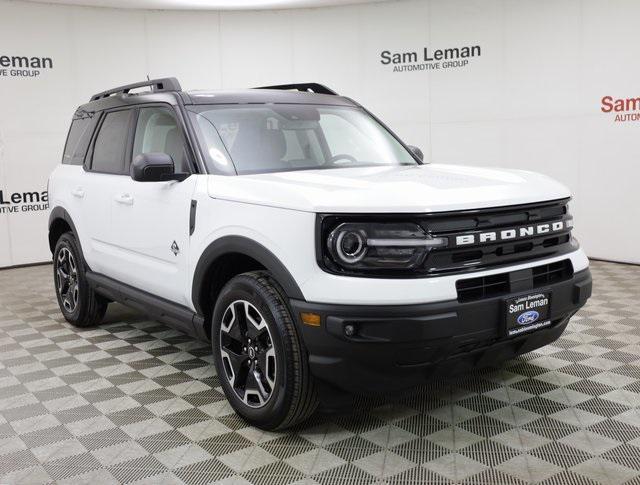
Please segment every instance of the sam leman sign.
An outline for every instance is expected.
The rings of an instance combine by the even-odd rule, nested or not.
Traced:
[[[48,57],[17,55],[7,55],[0,53],[0,77],[35,77],[40,76],[43,70],[49,70],[53,69],[53,59]]]
[[[478,45],[432,49],[425,47],[420,51],[392,52],[386,49],[380,53],[380,64],[392,67],[393,72],[403,72],[433,70],[456,68],[464,67],[468,65],[471,59],[482,56],[481,47]]]

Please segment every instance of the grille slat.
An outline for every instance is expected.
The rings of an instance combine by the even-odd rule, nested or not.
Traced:
[[[522,277],[516,280],[510,272],[506,272],[496,275],[492,275],[460,280],[456,282],[457,293],[459,302],[467,302],[506,295],[512,292],[511,283],[513,281],[522,282]],[[531,268],[531,276],[529,277],[531,289],[535,289],[569,279],[573,276],[573,269],[570,259],[538,266]]]
[[[558,262],[533,268],[533,281],[534,287],[538,287],[558,282],[570,278],[573,274],[573,269],[570,260],[566,260],[564,261]]]

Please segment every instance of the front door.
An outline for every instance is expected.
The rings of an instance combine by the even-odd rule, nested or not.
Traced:
[[[180,182],[173,181],[161,182],[137,182],[128,177],[112,195],[111,208],[111,234],[119,263],[113,276],[120,281],[155,295],[186,306],[190,306],[190,299],[184,290],[186,284],[190,242],[189,225],[192,196],[194,192],[197,176],[193,175]],[[192,172],[183,132],[171,107],[167,106],[142,107],[138,110],[134,134],[131,160],[141,153],[166,153],[172,157],[176,172]]]

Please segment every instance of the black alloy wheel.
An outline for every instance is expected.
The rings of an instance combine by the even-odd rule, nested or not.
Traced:
[[[217,299],[212,318],[212,348],[219,381],[229,402],[237,414],[253,425],[268,430],[287,428],[303,421],[313,413],[318,405],[315,381],[310,372],[307,352],[291,314],[286,295],[275,279],[267,271],[255,271],[234,276],[222,289]]]
[[[226,378],[240,400],[248,406],[257,408],[265,405],[271,397],[276,383],[276,357],[271,334],[264,318],[258,310],[250,302],[242,300],[235,300],[228,306],[223,315],[220,330],[220,350]]]

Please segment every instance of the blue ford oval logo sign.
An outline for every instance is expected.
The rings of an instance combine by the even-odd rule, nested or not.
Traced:
[[[518,325],[525,325],[530,324],[534,322],[539,319],[539,313],[536,311],[533,310],[525,312],[518,316],[517,321]]]

